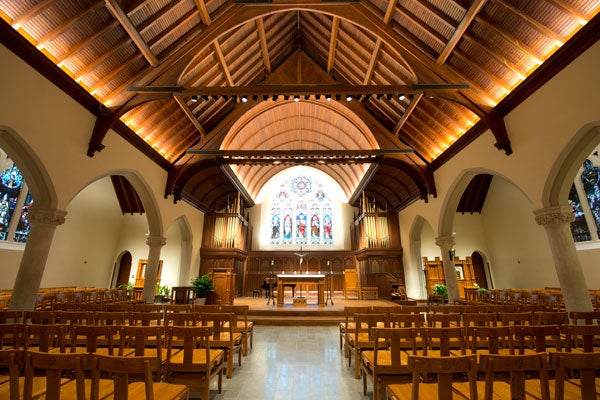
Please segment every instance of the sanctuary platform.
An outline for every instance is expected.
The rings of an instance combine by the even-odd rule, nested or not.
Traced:
[[[330,299],[326,306],[320,306],[315,303],[316,293],[314,298],[309,295],[307,304],[300,306],[294,305],[292,297],[286,297],[283,306],[277,306],[272,299],[267,306],[268,299],[263,296],[262,298],[241,297],[235,298],[234,305],[249,305],[248,319],[252,321],[257,325],[271,325],[294,326],[306,325],[315,326],[334,326],[344,319],[344,306],[395,306],[399,304],[386,300],[347,300],[343,297],[334,297],[332,306]]]

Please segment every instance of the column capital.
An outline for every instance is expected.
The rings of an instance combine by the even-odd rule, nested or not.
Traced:
[[[574,220],[574,215],[573,210],[571,206],[555,206],[536,210],[534,212],[536,223],[543,226],[551,225],[564,224],[568,224]]]
[[[49,225],[56,226],[64,224],[67,212],[62,210],[37,207],[34,205],[32,205],[27,216],[28,221],[32,224],[44,224]]]
[[[442,236],[435,238],[435,242],[439,247],[444,248],[452,248],[455,244],[455,240],[454,236],[448,235],[450,236]]]
[[[159,247],[159,248],[165,245],[166,243],[166,238],[165,238],[161,236],[148,236],[146,242],[146,244],[150,247]]]

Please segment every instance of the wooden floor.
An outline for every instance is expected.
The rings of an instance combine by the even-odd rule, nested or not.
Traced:
[[[302,306],[294,305],[291,296],[285,298],[283,306],[274,305],[273,299],[267,304],[269,299],[265,298],[238,297],[234,301],[234,305],[249,305],[249,310],[248,317],[257,325],[281,325],[285,326],[304,325],[337,325],[344,317],[344,306],[355,306],[363,305],[368,306],[392,306],[397,304],[387,300],[347,300],[342,297],[334,297],[332,306],[331,299],[326,306],[318,307],[316,297],[309,296],[307,300],[308,305]]]

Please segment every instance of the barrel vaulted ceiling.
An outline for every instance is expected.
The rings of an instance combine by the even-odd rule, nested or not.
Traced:
[[[252,205],[262,186],[275,174],[292,165],[311,165],[331,175],[343,189],[353,205],[363,191],[383,206],[397,211],[417,200],[437,195],[432,172],[481,134],[493,135],[497,150],[511,155],[511,132],[506,130],[503,117],[538,87],[598,39],[600,0],[365,0],[353,1],[251,0],[247,2],[228,0],[0,0],[1,42],[38,69],[97,116],[96,125],[90,135],[88,155],[111,151],[102,142],[112,128],[169,172],[164,195],[185,200],[204,211],[217,209],[239,190],[247,205]]]

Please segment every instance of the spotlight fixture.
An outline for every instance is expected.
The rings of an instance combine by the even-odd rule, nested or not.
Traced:
[[[406,98],[405,95],[401,94],[400,94],[399,93],[398,97],[400,101],[406,100],[404,99]]]
[[[325,95],[326,102],[327,101],[331,101],[331,96],[332,95],[329,94]]]
[[[294,102],[299,102],[300,98],[300,96],[296,95],[294,97]]]
[[[203,101],[209,101],[209,97],[206,95],[202,95],[201,97]]]
[[[278,99],[278,95],[273,95],[272,98],[273,101],[277,101]]]
[[[248,97],[244,95],[245,96],[241,96],[241,100],[244,104],[245,103],[248,101]]]
[[[379,100],[383,97],[383,94],[376,94],[376,99]]]
[[[347,95],[346,97],[346,101],[348,101],[348,102],[352,100],[353,96],[352,98],[352,95]]]
[[[289,100],[290,96],[288,95],[284,95],[284,99],[285,101]]]
[[[196,95],[192,95],[191,100],[192,98],[192,102],[197,102],[198,100],[198,96]]]
[[[267,95],[263,95],[262,99],[264,100],[262,101],[265,101],[269,99],[269,96]]]
[[[321,95],[320,94],[316,94],[315,97],[316,100],[320,100],[321,99]]]
[[[335,95],[336,100],[339,101],[341,100],[341,95],[337,94],[338,95]]]
[[[391,100],[392,96],[392,94],[386,94],[386,98],[387,100]]]
[[[305,96],[304,94],[304,99],[307,100],[309,100],[310,96],[311,95],[307,94]]]

